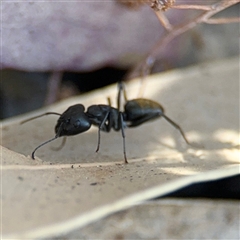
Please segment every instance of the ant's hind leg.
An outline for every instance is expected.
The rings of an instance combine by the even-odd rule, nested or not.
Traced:
[[[181,134],[186,143],[191,146],[191,145],[186,137],[184,132],[183,131],[181,127],[168,117],[167,116],[163,114],[162,117],[163,117],[172,125],[178,130],[179,130],[179,131]]]
[[[120,110],[121,104],[121,95],[123,91],[123,94],[125,102],[127,102],[127,96],[125,86],[123,82],[118,82],[118,89],[117,104],[117,109]]]
[[[107,98],[108,104],[111,108],[112,103],[111,105],[111,101],[110,97]]]

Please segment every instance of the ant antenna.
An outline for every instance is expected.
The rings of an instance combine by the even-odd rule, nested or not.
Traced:
[[[37,149],[38,149],[44,145],[50,142],[51,142],[56,139],[60,137],[60,135],[62,128],[63,123],[61,123],[57,132],[54,138],[51,139],[41,144],[37,147],[35,148],[31,155],[32,159],[35,160],[35,156],[34,156]]]
[[[35,148],[31,155],[32,159],[35,160],[35,156],[34,156],[37,149],[38,149],[44,145],[58,138],[57,134],[55,137],[41,144],[37,147]]]
[[[54,114],[52,115],[57,115],[61,116],[61,114],[54,112],[46,112],[46,113],[33,117],[25,120],[20,123],[21,124],[23,124],[27,122],[41,117],[47,115]]]
[[[172,125],[177,129],[178,129],[185,141],[188,145],[191,145],[187,139],[183,131],[179,125],[177,124],[164,114],[160,115],[163,117]]]

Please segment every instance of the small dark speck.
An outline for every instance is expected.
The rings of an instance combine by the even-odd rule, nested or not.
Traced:
[[[50,164],[51,165],[52,165],[51,161]]]
[[[124,235],[120,233],[116,234],[114,239],[117,240],[123,240],[124,239]]]
[[[77,185],[80,185],[80,183],[77,183]]]
[[[73,164],[71,167],[72,168],[74,168]]]
[[[18,175],[18,179],[22,181],[23,181],[23,177],[19,176]]]
[[[93,183],[89,184],[93,186],[98,184],[96,183],[98,182],[93,182],[95,183]]]
[[[150,171],[155,171],[153,169]]]

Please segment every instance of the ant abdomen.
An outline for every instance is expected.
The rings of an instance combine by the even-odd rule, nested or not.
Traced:
[[[156,117],[161,117],[164,113],[164,108],[158,103],[148,99],[139,98],[141,99],[135,99],[127,101],[124,108],[124,113],[125,121],[127,121],[132,122],[127,126],[132,127],[137,126],[144,123],[149,120],[151,119],[152,120]]]

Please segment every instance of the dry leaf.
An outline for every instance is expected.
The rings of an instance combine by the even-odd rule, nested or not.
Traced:
[[[87,95],[73,98],[44,109],[13,119],[2,122],[2,183],[3,203],[2,216],[4,237],[19,238],[48,238],[64,234],[118,211],[125,209],[149,199],[166,194],[194,182],[210,180],[239,174],[239,113],[239,58],[211,63],[207,63],[186,69],[173,71],[148,77],[144,97],[152,99],[162,103],[166,110],[166,114],[177,122],[184,130],[190,141],[199,146],[199,149],[186,146],[178,131],[162,119],[144,125],[138,128],[126,129],[126,142],[129,164],[123,164],[122,137],[120,132],[102,133],[100,152],[96,154],[95,150],[97,142],[97,129],[93,127],[89,132],[67,139],[66,146],[59,152],[51,150],[60,144],[60,140],[43,147],[36,152],[37,159],[33,161],[29,156],[32,150],[42,142],[54,136],[54,126],[56,122],[56,116],[47,116],[23,125],[18,125],[22,120],[46,111],[63,112],[67,107],[76,103],[81,103],[87,106],[94,104],[105,104],[108,96],[115,100],[117,90],[115,86],[94,92]],[[138,92],[139,80],[127,84],[127,91],[129,99],[135,98]]]

